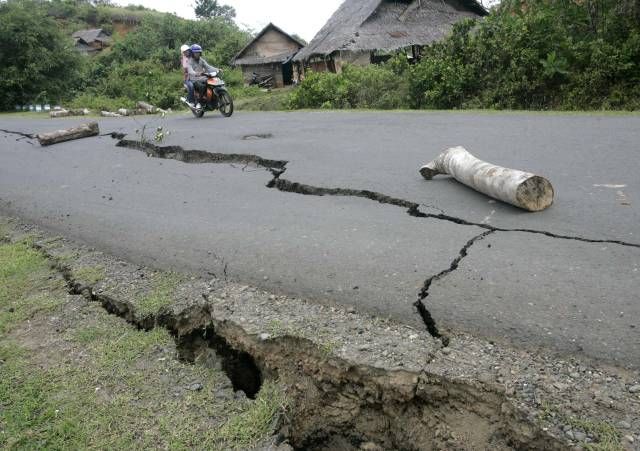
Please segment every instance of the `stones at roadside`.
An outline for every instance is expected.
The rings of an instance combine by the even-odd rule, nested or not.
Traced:
[[[628,391],[633,394],[640,393],[640,384],[636,384],[638,385],[634,385],[630,387],[629,387]]]
[[[573,431],[569,429],[570,430],[565,431],[565,435],[571,440],[575,440],[575,437]]]
[[[577,372],[572,372],[571,374],[570,372],[570,377],[574,379],[578,379],[580,376],[581,375]]]
[[[452,352],[450,348],[446,347],[443,347],[445,348],[441,348],[443,349],[441,350],[443,354],[448,355],[452,353],[450,352]]]
[[[580,431],[575,431],[574,430],[573,435],[576,441],[580,441],[581,442],[586,440],[587,439],[587,435],[584,432]]]
[[[270,334],[266,333],[261,333],[259,336],[260,341],[264,341],[268,340],[271,336]]]
[[[635,441],[634,437],[630,435],[625,435],[624,438],[628,443],[634,443]]]
[[[200,391],[204,388],[202,384],[199,382],[195,382],[187,386],[187,390],[192,391]]]
[[[620,427],[622,429],[629,429],[631,428],[631,424],[626,421],[621,421],[618,423],[618,427]]]

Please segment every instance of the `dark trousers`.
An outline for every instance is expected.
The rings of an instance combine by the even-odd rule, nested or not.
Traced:
[[[205,98],[206,94],[206,87],[207,89],[206,81],[202,80],[204,81],[194,81],[193,84],[195,89],[199,96],[199,98]]]
[[[192,103],[195,102],[194,93],[194,83],[188,80],[184,82],[184,84],[188,92],[187,96],[187,100]]]

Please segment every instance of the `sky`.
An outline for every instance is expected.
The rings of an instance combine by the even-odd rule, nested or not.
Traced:
[[[224,0],[220,2],[232,6],[237,10],[236,22],[243,27],[259,31],[271,21],[289,34],[297,34],[309,42],[343,1],[341,0]],[[179,2],[172,0],[115,0],[114,3],[125,6],[132,3],[137,4],[163,12],[171,12],[186,18],[195,18],[193,10],[193,1]]]

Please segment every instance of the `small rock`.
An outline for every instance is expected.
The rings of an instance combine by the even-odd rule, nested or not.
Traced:
[[[571,440],[574,440],[575,438],[574,433],[573,435],[573,431],[569,430],[568,429],[565,433],[567,437]]]
[[[197,382],[190,384],[187,388],[187,390],[192,391],[200,391],[203,389],[203,385],[201,383]]]
[[[269,300],[273,301],[276,300],[276,296],[272,294],[272,295],[269,296]]]
[[[633,436],[629,435],[625,435],[624,438],[628,443],[634,443],[635,440]]]
[[[620,421],[618,424],[618,426],[622,429],[629,429],[631,428],[631,424],[626,421]]]
[[[578,379],[580,376],[580,374],[576,372],[572,372],[571,374],[570,372],[570,377],[574,379]]]
[[[580,441],[585,441],[587,437],[586,434],[580,431],[575,431],[573,433],[575,440]]]
[[[259,335],[259,339],[262,341],[265,341],[269,339],[271,337],[270,334],[266,333],[262,333]]]
[[[365,442],[367,443],[362,443],[360,446],[360,450],[367,451],[383,451],[383,448],[373,442]]]
[[[246,393],[244,391],[240,390],[239,390],[234,393],[234,398],[238,400],[247,399]]]
[[[446,355],[449,355],[451,353],[451,349],[447,347],[443,348],[442,349],[442,353]]]
[[[355,308],[351,307],[347,308],[347,313],[348,313],[352,314],[356,312]]]
[[[628,390],[629,392],[633,394],[638,393],[640,392],[640,385],[632,385]]]

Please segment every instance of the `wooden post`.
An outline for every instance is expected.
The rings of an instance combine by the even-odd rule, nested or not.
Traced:
[[[46,146],[72,140],[99,135],[99,127],[97,122],[91,122],[91,123],[80,125],[80,126],[64,130],[59,130],[54,132],[36,135],[41,146]]]
[[[420,169],[421,174],[427,181],[440,174],[447,174],[452,176],[460,182],[472,188],[489,196],[529,211],[541,211],[553,204],[554,190],[551,184],[547,179],[530,173],[498,166],[479,160],[462,147],[454,147],[444,151],[434,160]]]

